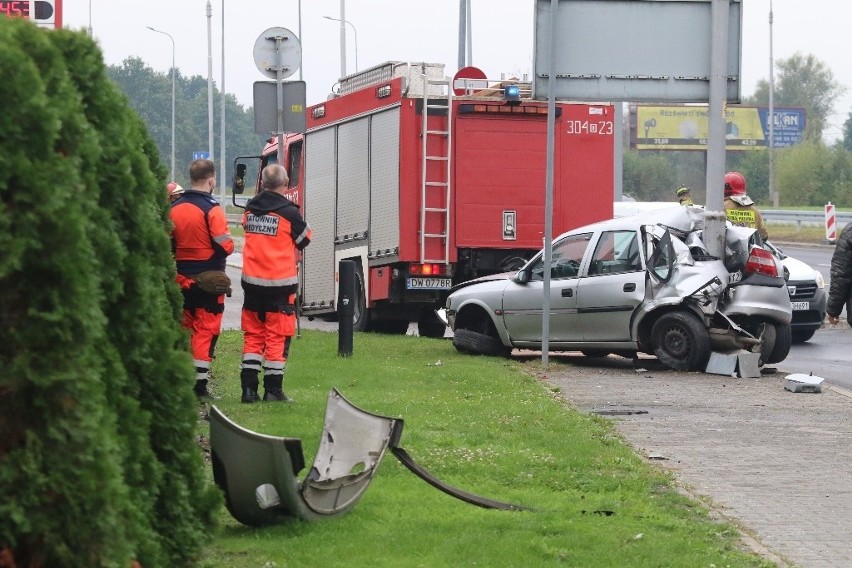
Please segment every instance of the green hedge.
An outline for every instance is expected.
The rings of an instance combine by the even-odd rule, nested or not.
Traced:
[[[192,391],[194,373],[179,320],[181,299],[174,282],[174,268],[167,232],[166,173],[153,142],[119,90],[109,80],[97,45],[82,32],[40,30],[26,21],[0,17],[0,100],[6,101],[0,119],[0,402],[0,555],[12,556],[17,566],[129,566],[134,559],[144,567],[192,565],[208,535],[220,499],[206,479],[201,454],[194,441],[196,405]]]

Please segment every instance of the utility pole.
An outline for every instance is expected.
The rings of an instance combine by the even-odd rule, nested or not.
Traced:
[[[345,17],[345,0],[340,0],[340,50],[341,72],[341,78],[346,77],[346,40]]]
[[[769,113],[768,121],[769,123],[769,142],[768,147],[769,169],[769,195],[772,201],[773,207],[778,208],[780,204],[779,194],[775,188],[774,179],[774,111],[774,69],[773,46],[773,17],[772,0],[770,0],[769,23]]]
[[[214,148],[214,127],[213,104],[213,80],[212,76],[213,70],[212,47],[212,9],[210,0],[207,0],[206,6],[207,24],[208,50],[208,146],[208,151],[211,160],[215,159]]]
[[[225,0],[222,0],[221,7],[221,25],[222,29],[221,46],[221,71],[220,94],[220,191],[221,197],[220,202],[224,208],[226,202],[227,172],[226,149],[226,108],[225,85]]]

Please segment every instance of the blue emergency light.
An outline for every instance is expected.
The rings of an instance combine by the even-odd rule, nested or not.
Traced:
[[[507,104],[512,105],[516,105],[520,103],[520,87],[517,85],[506,85],[504,89],[504,98]]]

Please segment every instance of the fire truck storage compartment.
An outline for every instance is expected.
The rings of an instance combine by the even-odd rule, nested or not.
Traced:
[[[399,252],[399,105],[394,107],[327,126],[306,134],[305,153],[305,170],[310,173],[305,179],[305,217],[313,229],[313,241],[305,252],[303,306],[306,311],[326,311],[335,304],[335,282],[329,275],[336,273],[335,252],[358,243],[367,243],[370,258],[378,255],[391,256]],[[365,293],[369,297],[370,277],[362,259],[360,270],[364,277]]]
[[[547,155],[546,114],[463,113],[457,112],[454,131],[454,225],[455,245],[460,249],[514,249],[541,250]],[[553,206],[553,235],[606,218],[601,211],[611,211],[613,138],[611,132],[587,133],[566,126],[593,121],[611,125],[613,111],[611,106],[559,104],[556,123]],[[504,215],[506,211],[515,212],[514,240],[504,239]],[[590,112],[601,112],[610,116],[597,115]]]

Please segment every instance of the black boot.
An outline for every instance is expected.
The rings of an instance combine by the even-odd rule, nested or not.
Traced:
[[[256,370],[248,369],[243,369],[241,372],[241,386],[242,390],[241,401],[243,403],[253,403],[259,400],[258,391],[259,380],[258,379],[258,373]]]
[[[283,375],[273,375],[269,376],[264,376],[264,393],[263,400],[267,401],[292,402],[292,399],[287,396],[283,391]]]
[[[211,400],[212,398],[207,388],[208,380],[206,379],[197,379],[194,388],[194,392],[198,400],[206,402]]]

